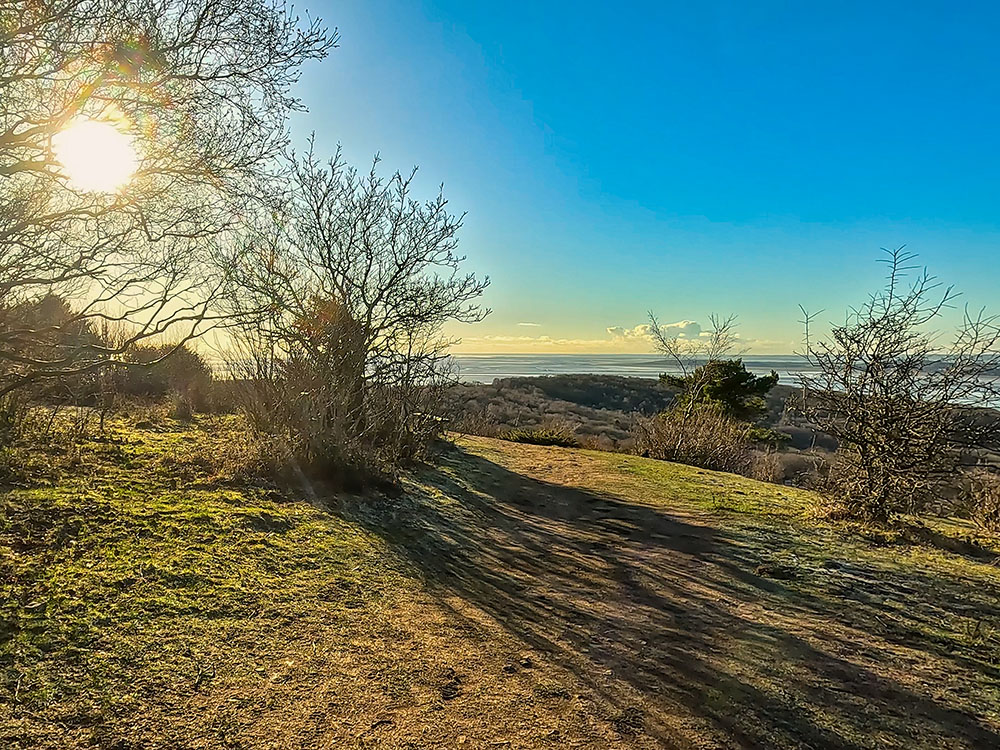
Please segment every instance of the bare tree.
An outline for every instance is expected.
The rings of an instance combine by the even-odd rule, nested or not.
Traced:
[[[944,287],[924,269],[914,266],[915,255],[902,248],[887,252],[888,275],[885,286],[858,308],[849,309],[844,322],[833,326],[828,337],[816,338],[813,330],[817,314],[804,311],[805,355],[811,370],[800,377],[803,388],[802,408],[809,419],[839,439],[845,460],[838,494],[849,512],[875,522],[886,522],[896,513],[917,509],[946,485],[955,484],[960,466],[977,462],[981,450],[995,445],[1000,433],[1000,413],[980,407],[995,406],[1000,395],[1000,329],[997,316],[965,308],[952,334],[945,335],[933,327],[943,323],[957,296],[952,287]]]
[[[684,409],[684,416],[689,417],[700,399],[702,392],[711,380],[713,372],[703,365],[721,361],[741,352],[739,337],[736,332],[737,316],[732,314],[724,318],[716,314],[710,315],[710,330],[695,338],[674,336],[669,328],[661,325],[654,314],[649,312],[650,332],[657,350],[671,361],[680,373],[680,379],[685,380],[687,393]]]
[[[336,472],[348,467],[390,470],[399,460],[415,454],[438,428],[425,403],[430,387],[447,373],[447,340],[440,332],[445,321],[478,322],[489,312],[476,303],[489,281],[460,271],[464,257],[456,254],[462,217],[450,214],[443,194],[423,204],[410,196],[414,173],[383,178],[377,173],[377,159],[367,174],[347,166],[339,152],[325,164],[309,149],[308,154],[293,160],[285,204],[258,228],[232,289],[233,312],[244,324],[235,336],[244,366],[236,368],[252,386],[251,415],[262,429],[282,432],[303,461]]]
[[[215,322],[213,303],[224,284],[219,257],[235,247],[230,235],[286,141],[285,117],[298,103],[289,91],[304,60],[323,57],[336,41],[316,20],[303,22],[280,0],[0,0],[0,395],[36,381],[94,369],[116,360],[135,342],[168,333],[179,345]],[[135,151],[135,171],[127,185],[108,190],[85,190],[74,184],[55,154],[61,133],[79,121],[107,124],[128,136]],[[125,323],[130,335],[116,342],[78,339],[71,345],[50,346],[59,331],[33,328],[15,315],[24,304],[54,294],[75,301],[71,326]]]

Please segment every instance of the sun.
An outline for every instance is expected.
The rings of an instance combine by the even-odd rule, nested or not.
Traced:
[[[137,167],[137,158],[132,137],[109,122],[90,119],[76,119],[52,138],[54,154],[63,167],[73,186],[80,190],[98,192],[114,192],[129,182]]]

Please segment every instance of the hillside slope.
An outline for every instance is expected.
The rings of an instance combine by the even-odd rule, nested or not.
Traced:
[[[570,426],[588,445],[604,449],[629,448],[633,441],[633,428],[636,418],[655,414],[669,407],[674,401],[676,390],[662,384],[657,379],[601,375],[550,375],[533,377],[516,377],[497,379],[491,384],[459,383],[448,389],[442,414],[459,430],[475,434],[490,435],[509,429],[541,426],[554,422]],[[820,431],[786,405],[799,390],[787,383],[772,389],[765,399],[766,410],[761,416],[762,424],[786,433],[791,447],[801,450],[817,447],[826,450],[835,450],[838,442],[832,436]]]
[[[439,466],[414,473],[398,494],[371,498],[330,497],[318,486],[283,493],[218,477],[206,456],[228,448],[236,437],[225,420],[144,428],[118,426],[111,439],[88,443],[73,462],[50,456],[64,467],[46,483],[3,491],[0,566],[4,587],[0,636],[0,747],[53,748],[669,747],[980,748],[1000,745],[1000,570],[993,550],[956,540],[968,530],[950,526],[926,531],[927,544],[913,545],[883,533],[867,540],[813,518],[809,494],[745,479],[622,455],[463,439],[442,454]]]

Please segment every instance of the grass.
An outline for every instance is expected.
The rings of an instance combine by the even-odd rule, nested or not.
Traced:
[[[403,492],[363,498],[328,495],[321,486],[282,488],[246,481],[226,463],[245,439],[236,420],[203,418],[191,422],[116,420],[105,436],[53,441],[18,455],[29,469],[0,493],[0,746],[13,748],[338,747],[837,747],[976,748],[1000,742],[1000,573],[997,541],[954,519],[890,532],[848,527],[816,515],[816,498],[799,490],[626,455],[466,438],[404,482]]]
[[[168,721],[167,697],[195,692],[214,682],[274,679],[308,659],[309,645],[296,641],[302,632],[335,634],[368,608],[377,608],[384,591],[399,584],[400,577],[381,564],[377,540],[344,521],[263,487],[226,487],[199,469],[197,447],[207,437],[201,430],[178,424],[163,433],[113,428],[110,440],[82,445],[89,462],[73,467],[50,486],[10,490],[3,496],[4,518],[0,536],[0,572],[4,581],[2,666],[4,691],[13,701],[2,715],[8,746],[64,745],[136,734],[126,723]]]

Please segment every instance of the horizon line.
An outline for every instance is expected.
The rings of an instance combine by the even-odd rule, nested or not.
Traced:
[[[535,356],[644,356],[670,359],[669,355],[654,353],[618,352],[548,352],[526,351],[522,352],[508,351],[501,352],[450,352],[448,356],[524,356],[528,355]],[[735,357],[756,356],[760,357],[777,356],[803,356],[799,353],[794,352],[772,353],[751,353],[736,354]]]

